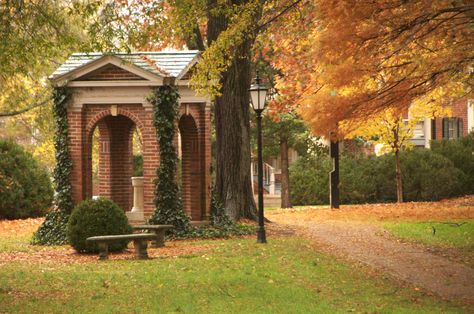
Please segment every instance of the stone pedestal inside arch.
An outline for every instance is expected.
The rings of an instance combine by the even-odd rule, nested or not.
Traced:
[[[144,178],[142,177],[133,177],[131,178],[133,189],[133,206],[130,212],[126,212],[126,216],[131,224],[141,224],[145,222],[144,211],[144,192],[143,194]]]

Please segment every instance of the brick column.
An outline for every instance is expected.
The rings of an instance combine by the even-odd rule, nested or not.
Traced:
[[[85,197],[85,184],[84,179],[85,175],[84,160],[84,147],[83,116],[81,108],[70,108],[68,111],[69,135],[69,142],[70,156],[72,163],[71,181],[73,202],[78,203]]]
[[[125,211],[130,211],[132,207],[131,199],[132,195],[132,190],[131,179],[133,172],[133,164],[132,137],[134,126],[133,121],[126,117],[122,116],[110,116],[105,118],[110,131],[110,168],[110,176],[111,198],[116,203]]]
[[[201,177],[202,177],[201,164],[201,158],[198,131],[194,118],[190,114],[182,116],[179,122],[179,126],[181,137],[182,147],[182,190],[183,206],[186,213],[191,216],[191,220],[201,220],[202,214],[201,192],[202,188]]]
[[[211,153],[211,108],[210,103],[202,103],[200,109],[200,127],[199,132],[200,136],[201,156],[201,168],[202,174],[201,178],[202,190],[201,198],[202,206],[203,210],[201,220],[210,220],[211,198],[211,190],[212,188],[211,173],[212,158]]]
[[[111,156],[110,145],[111,147],[110,138],[109,127],[104,118],[96,125],[99,130],[99,171],[98,175],[99,179],[99,191],[98,195],[105,198],[112,199],[111,180]],[[91,172],[90,177],[93,176]]]
[[[155,186],[154,181],[156,178],[156,171],[159,165],[159,148],[156,135],[156,130],[153,124],[153,113],[150,111],[145,111],[144,116],[142,120],[143,124],[143,128],[141,129],[143,145],[142,147],[143,159],[144,193],[144,208],[145,218],[149,218],[155,209],[154,198],[154,190]]]

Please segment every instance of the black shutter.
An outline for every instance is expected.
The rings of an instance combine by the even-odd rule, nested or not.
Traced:
[[[443,139],[448,139],[449,137],[449,119],[447,118],[443,118],[442,121],[442,135]]]
[[[459,138],[463,136],[463,119],[461,118],[456,119],[458,120],[457,127],[457,135],[458,135],[457,137]]]
[[[431,122],[431,138],[432,140],[436,140],[436,119],[432,119]]]

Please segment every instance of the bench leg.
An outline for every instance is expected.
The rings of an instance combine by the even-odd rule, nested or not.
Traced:
[[[108,243],[102,242],[103,243],[98,243],[99,251],[99,260],[107,260],[108,258]]]
[[[165,245],[164,241],[165,235],[165,230],[157,230],[155,231],[156,237],[156,239],[152,241],[152,247],[155,248],[164,247]]]
[[[139,259],[148,259],[147,246],[147,241],[145,240],[134,240],[134,245],[136,257]]]

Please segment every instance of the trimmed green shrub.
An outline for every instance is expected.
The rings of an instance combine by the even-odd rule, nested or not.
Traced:
[[[86,238],[94,236],[127,234],[131,233],[132,229],[123,210],[116,204],[110,200],[104,198],[100,198],[96,200],[89,199],[81,202],[74,209],[69,219],[67,230],[67,234],[69,242],[77,252],[98,252],[98,245],[95,243],[87,243]],[[117,241],[109,244],[109,251],[120,251],[127,247],[127,241]]]
[[[431,150],[436,153],[442,155],[451,161],[455,167],[461,170],[465,175],[461,183],[462,185],[463,193],[468,194],[474,194],[474,135],[472,132],[470,135],[454,140],[440,140],[431,142]]]
[[[455,168],[452,162],[443,156],[426,149],[416,149],[412,151],[402,152],[401,157],[402,176],[404,200],[409,201],[436,201],[445,198],[462,195],[461,182],[463,179],[463,173],[459,169]]]
[[[51,181],[48,172],[35,160],[31,154],[27,152],[19,145],[10,140],[0,140],[0,218],[13,219],[19,219],[42,216],[52,204],[53,196],[53,191]]]

